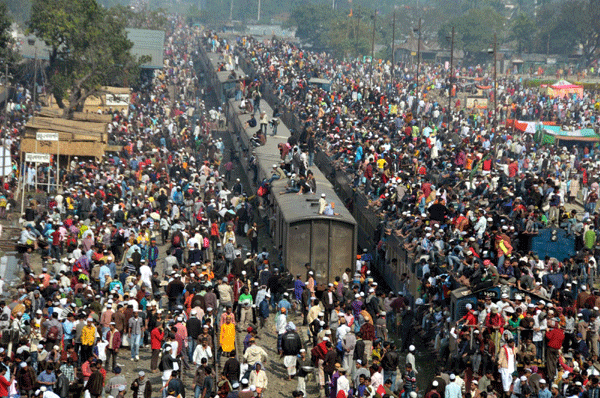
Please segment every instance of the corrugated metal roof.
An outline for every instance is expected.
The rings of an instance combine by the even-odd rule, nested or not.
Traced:
[[[20,53],[23,58],[29,59],[33,59],[37,57],[37,59],[48,61],[51,48],[45,45],[44,41],[39,39],[33,35],[29,35],[27,36],[18,36],[17,41],[20,46]]]
[[[131,53],[138,57],[146,55],[151,57],[151,61],[141,66],[142,68],[153,69],[159,69],[163,68],[165,32],[158,30],[132,29],[126,29],[128,37],[133,43]],[[51,50],[44,42],[35,36],[30,35],[16,38],[20,43],[20,52],[23,58],[29,59],[33,59],[37,56],[38,60],[49,60],[49,54]]]
[[[151,56],[151,61],[141,66],[142,68],[153,69],[160,69],[163,67],[164,55],[165,32],[160,30],[135,29],[127,28],[126,30],[128,37],[133,43],[132,54],[138,57],[145,56]]]

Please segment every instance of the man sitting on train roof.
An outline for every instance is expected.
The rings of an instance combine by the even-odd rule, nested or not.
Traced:
[[[481,278],[479,282],[471,289],[474,291],[478,291],[486,289],[497,286],[499,282],[500,277],[497,268],[493,265],[489,259],[483,260],[483,268]]]

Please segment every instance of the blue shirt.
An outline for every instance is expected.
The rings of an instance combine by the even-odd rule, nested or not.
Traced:
[[[286,299],[281,299],[283,300],[280,300],[277,306],[278,309],[285,308],[288,313],[291,309],[291,305],[290,302]]]
[[[539,398],[551,398],[551,392],[547,389],[549,388],[545,388],[539,391]]]
[[[64,339],[67,340],[73,339],[73,326],[74,326],[73,322],[67,320],[63,322],[63,325]]]
[[[294,291],[296,300],[301,300],[301,296],[306,285],[305,284],[302,280],[298,279],[296,279],[294,283]]]
[[[443,398],[462,398],[462,394],[460,386],[454,382],[451,382],[446,386],[445,391],[445,397]]]
[[[47,382],[56,383],[56,377],[53,371],[49,374],[45,371],[43,371],[38,377],[38,381],[41,382]],[[45,385],[46,389],[49,391],[53,391],[53,385]]]
[[[106,281],[106,276],[111,276],[112,279],[110,268],[109,268],[106,264],[101,266],[99,273],[100,285],[102,289],[105,285]]]

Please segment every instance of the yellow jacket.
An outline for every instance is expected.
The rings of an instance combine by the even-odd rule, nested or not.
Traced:
[[[87,325],[82,329],[81,342],[82,345],[90,346],[94,345],[95,341],[96,331],[96,327]]]

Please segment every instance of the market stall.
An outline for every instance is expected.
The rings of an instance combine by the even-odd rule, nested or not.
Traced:
[[[565,80],[560,80],[555,83],[551,85],[547,86],[547,94],[552,98],[562,98],[566,96],[570,96],[575,95],[579,98],[583,98],[583,86],[572,84]]]

